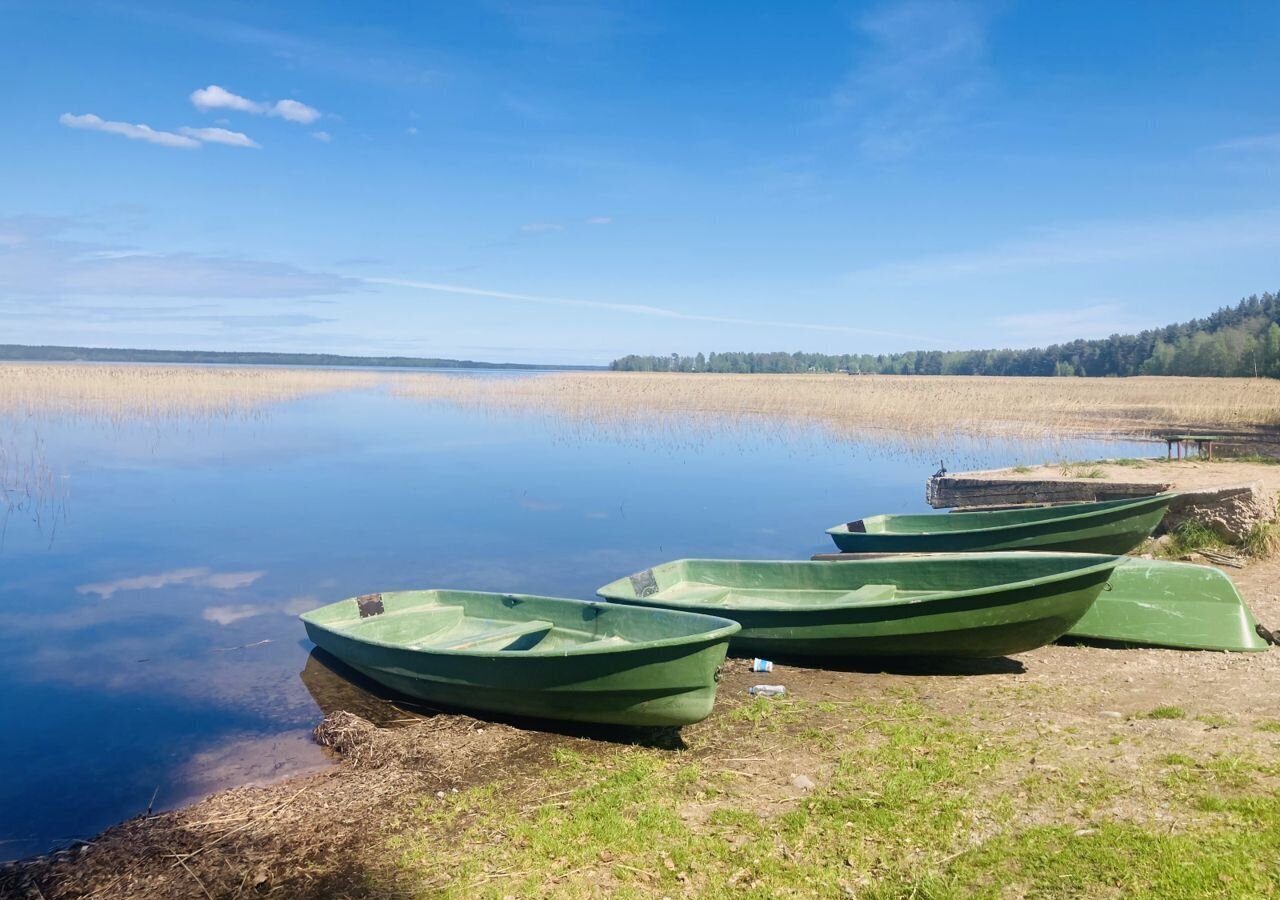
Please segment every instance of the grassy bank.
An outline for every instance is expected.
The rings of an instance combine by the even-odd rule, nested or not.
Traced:
[[[1195,423],[1200,427],[1243,429],[1280,425],[1280,381],[1261,379],[1134,378],[1124,379],[852,376],[824,375],[732,375],[645,373],[574,373],[498,379],[458,378],[435,375],[414,375],[397,378],[394,390],[404,396],[463,405],[543,412],[596,423],[643,421],[661,417],[710,415],[731,418],[765,418],[822,424],[836,431],[888,429],[903,433],[929,434],[946,431],[1037,436],[1062,433],[1147,434],[1171,426]]]
[[[897,697],[853,702],[757,701],[740,707],[681,754],[632,747],[558,751],[532,799],[501,783],[419,801],[388,846],[398,854],[399,873],[419,896],[665,896],[933,897],[1115,896],[1140,897],[1268,896],[1280,890],[1274,850],[1280,845],[1280,765],[1252,750],[1224,748],[1168,753],[1121,721],[1100,746],[1084,728],[1033,737],[1001,715],[946,715],[902,689]],[[1165,707],[1131,717],[1151,731],[1173,719]]]

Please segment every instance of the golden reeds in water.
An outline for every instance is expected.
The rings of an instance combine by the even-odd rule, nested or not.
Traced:
[[[93,416],[111,419],[225,415],[317,393],[374,386],[379,383],[379,374],[363,371],[293,368],[250,368],[185,366],[0,363],[0,414]]]
[[[266,406],[312,394],[376,386],[381,376],[365,371],[288,368],[250,368],[186,366],[0,363],[0,470],[0,537],[11,513],[28,513],[39,527],[44,518],[56,522],[66,505],[65,479],[49,463],[39,429],[41,420],[68,418],[115,423],[131,420],[172,420],[253,415]]]
[[[395,377],[395,394],[458,405],[547,412],[558,416],[604,424],[648,417],[711,415],[736,419],[761,418],[820,424],[842,434],[887,430],[906,436],[943,433],[996,434],[1025,437],[1070,434],[1143,436],[1176,427],[1247,429],[1280,424],[1280,380],[1155,377],[1117,379],[932,376],[743,375],[600,372],[551,374],[522,377],[482,378],[413,373]]]

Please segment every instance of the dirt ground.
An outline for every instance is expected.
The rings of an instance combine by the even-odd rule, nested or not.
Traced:
[[[1193,458],[1169,461],[1162,459],[1127,461],[1125,465],[1101,461],[1094,463],[1048,464],[961,474],[966,476],[999,474],[1000,479],[1036,481],[1047,480],[1080,480],[1082,470],[1089,470],[1089,480],[1132,483],[1171,484],[1174,491],[1198,490],[1259,482],[1269,494],[1280,490],[1280,465],[1224,459],[1206,460]]]
[[[1056,771],[1062,763],[1043,756],[1059,735],[1070,734],[1071,763],[1095,767],[1116,778],[1143,779],[1142,759],[1158,752],[1208,752],[1228,747],[1273,759],[1280,750],[1280,733],[1255,726],[1280,717],[1280,652],[1241,654],[1053,645],[1009,659],[881,671],[877,666],[839,671],[778,665],[768,676],[752,673],[744,659],[727,663],[715,714],[682,732],[547,731],[544,724],[487,722],[461,715],[425,715],[335,679],[335,700],[380,723],[334,710],[317,733],[339,762],[327,770],[272,785],[223,791],[189,807],[123,823],[86,843],[37,859],[0,867],[0,896],[10,899],[236,897],[340,898],[415,895],[388,848],[388,839],[407,828],[407,809],[417,800],[495,781],[514,798],[541,796],[540,779],[557,747],[586,752],[627,742],[691,754],[707,771],[732,771],[748,801],[770,810],[785,809],[827,778],[832,764],[812,741],[752,730],[741,715],[750,685],[763,681],[785,685],[791,697],[822,704],[906,696],[941,715],[961,715],[1025,738],[1027,771]],[[1280,628],[1280,559],[1229,571],[1261,623]],[[1175,704],[1187,714],[1174,720],[1147,717],[1150,710]],[[802,717],[784,727],[798,733],[815,725]],[[829,717],[829,728],[855,728],[848,720]],[[1030,807],[1021,813],[1033,820],[1039,813]]]

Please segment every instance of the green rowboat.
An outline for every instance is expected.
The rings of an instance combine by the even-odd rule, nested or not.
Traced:
[[[597,593],[611,601],[718,615],[740,622],[743,630],[732,638],[732,651],[769,657],[906,656],[997,657],[1033,649],[1060,638],[1083,617],[1120,561],[1119,557],[1049,553],[992,553],[883,558],[844,562],[802,562],[682,560],[664,564],[603,586]]]
[[[699,721],[710,713],[716,693],[717,674],[738,623],[721,618],[568,599],[458,591],[430,590],[375,594],[340,601],[301,615],[310,640],[365,676],[393,690],[428,703],[501,714],[584,722],[644,726],[677,726]]]
[[[841,551],[861,553],[943,553],[1012,550],[1038,550],[1122,554],[1139,545],[1160,523],[1170,502],[1177,496],[1172,492],[1144,498],[1014,509],[917,515],[880,515],[843,524],[827,530]]]
[[[1263,651],[1269,646],[1257,633],[1257,623],[1230,579],[1217,568],[1176,562],[1135,558],[1124,561],[1112,574],[1108,587],[1069,632],[1067,636],[1166,647],[1231,651]]]

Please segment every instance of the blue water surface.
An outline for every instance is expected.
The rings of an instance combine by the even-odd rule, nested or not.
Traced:
[[[376,590],[445,587],[591,597],[597,586],[656,563],[677,557],[802,558],[832,548],[822,530],[835,523],[874,513],[925,511],[924,483],[943,458],[952,470],[1066,458],[1152,454],[1151,445],[1086,441],[1044,444],[931,436],[904,445],[891,434],[856,440],[795,423],[700,419],[595,423],[426,403],[378,389],[313,396],[237,415],[115,422],[92,416],[4,423],[8,441],[32,440],[52,472],[22,509],[9,513],[0,552],[0,826],[0,859],[21,857],[81,838],[150,807],[167,808],[223,787],[273,778],[325,764],[308,734],[323,713],[301,674],[311,651],[296,615],[319,604]]]

